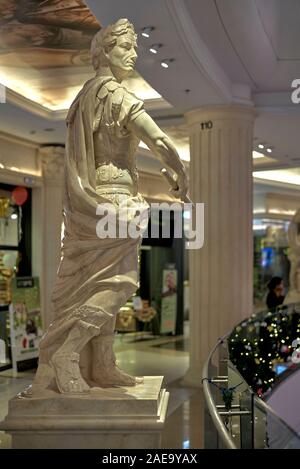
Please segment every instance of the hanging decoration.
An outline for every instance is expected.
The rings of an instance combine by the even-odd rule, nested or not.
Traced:
[[[22,237],[22,205],[27,201],[28,197],[28,192],[26,188],[22,186],[17,186],[12,192],[12,199],[14,202],[18,207],[19,216],[18,217],[18,223],[19,241],[19,243]]]
[[[28,198],[28,192],[26,188],[21,186],[17,186],[12,192],[12,198],[16,205],[21,206],[25,203]]]

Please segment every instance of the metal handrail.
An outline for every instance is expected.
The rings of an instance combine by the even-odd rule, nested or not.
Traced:
[[[222,419],[222,411],[218,412],[218,407],[213,398],[210,387],[210,378],[208,375],[209,366],[212,356],[220,345],[231,335],[232,331],[219,339],[211,351],[203,367],[202,375],[203,391],[208,411],[219,437],[226,448],[231,449],[237,449],[237,448]],[[255,405],[263,411],[263,412],[268,413],[273,416],[276,420],[281,422],[289,431],[292,435],[298,439],[300,439],[298,434],[264,401],[260,397],[254,396]],[[289,304],[288,307],[299,305],[300,304]],[[248,384],[249,390],[251,390],[251,388]],[[236,373],[240,373],[236,369]]]
[[[228,432],[228,431],[218,411],[210,390],[210,385],[208,379],[208,369],[211,358],[214,353],[221,343],[222,344],[227,337],[227,335],[218,341],[214,347],[211,351],[205,363],[203,368],[202,375],[203,391],[209,413],[217,431],[219,436],[223,443],[226,448],[231,449],[237,449],[237,448]]]
[[[221,338],[220,338],[211,351],[203,367],[202,375],[203,391],[208,411],[220,438],[226,448],[231,449],[238,449],[228,431],[222,419],[223,413],[220,408],[218,412],[218,407],[213,398],[211,393],[208,372],[209,364],[213,355],[217,349],[227,338],[231,334],[229,334]],[[273,416],[276,420],[281,422],[293,436],[299,439],[299,435],[263,400],[257,396],[254,396],[255,406],[263,411],[263,412]],[[240,413],[236,414],[240,416]]]

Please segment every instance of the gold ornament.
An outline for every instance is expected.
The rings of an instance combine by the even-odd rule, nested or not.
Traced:
[[[0,197],[0,218],[7,218],[8,216],[8,210],[10,203],[10,199],[5,197]]]

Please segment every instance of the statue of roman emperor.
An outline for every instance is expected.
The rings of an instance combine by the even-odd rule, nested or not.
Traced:
[[[145,111],[143,102],[121,84],[133,71],[137,57],[137,40],[133,25],[126,19],[121,19],[114,24],[98,32],[92,41],[91,50],[93,66],[96,73],[84,86],[73,102],[67,117],[68,130],[65,163],[65,187],[63,211],[64,221],[64,234],[61,260],[52,297],[55,317],[41,341],[39,366],[32,391],[55,387],[58,392],[69,394],[89,392],[92,387],[132,386],[142,383],[143,379],[126,374],[117,367],[113,350],[115,322],[118,311],[135,292],[138,287],[138,249],[142,238],[98,238],[95,228],[100,216],[96,213],[99,204],[110,203],[117,207],[125,200],[133,210],[148,210],[148,205],[138,191],[138,178],[135,155],[140,140],[146,143],[152,152],[163,161],[164,165],[172,170],[177,187],[171,191],[175,197],[184,199],[187,192],[187,180],[184,167],[172,142]]]

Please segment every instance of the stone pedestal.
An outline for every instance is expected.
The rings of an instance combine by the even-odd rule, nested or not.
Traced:
[[[9,401],[9,413],[5,420],[0,424],[0,429],[12,434],[12,448],[28,449],[46,448],[115,449],[160,448],[160,439],[165,419],[168,402],[169,394],[162,386],[163,377],[145,377],[143,384],[132,387],[98,389],[94,387],[88,395],[63,395],[50,391],[46,394],[27,397],[25,393],[21,393]]]

